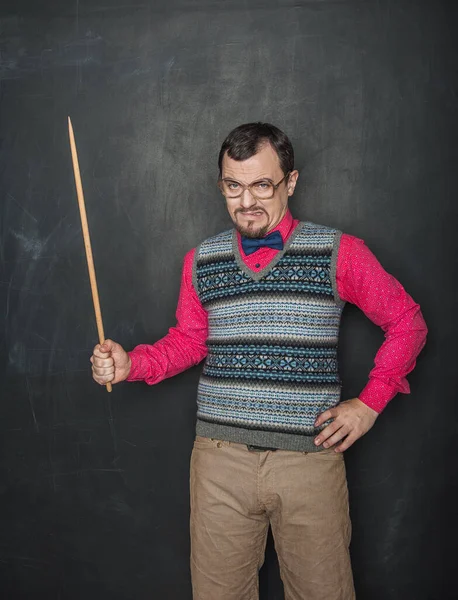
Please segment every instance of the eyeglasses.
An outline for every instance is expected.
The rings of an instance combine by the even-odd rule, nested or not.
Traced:
[[[273,197],[275,192],[282,182],[286,180],[289,177],[290,173],[289,171],[276,185],[271,179],[262,179],[251,183],[247,185],[241,183],[235,180],[224,178],[226,179],[219,179],[218,186],[223,195],[227,198],[233,199],[241,197],[247,188],[255,199],[269,199]]]

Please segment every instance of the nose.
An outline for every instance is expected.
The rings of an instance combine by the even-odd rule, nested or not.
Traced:
[[[248,188],[243,191],[243,192],[240,198],[240,205],[244,208],[250,208],[256,204],[256,200],[252,195],[249,189]]]

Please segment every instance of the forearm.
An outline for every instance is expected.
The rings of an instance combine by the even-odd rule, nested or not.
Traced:
[[[416,359],[426,343],[427,328],[418,304],[414,304],[398,320],[385,329],[385,340],[379,349],[374,360],[375,365],[369,375],[369,381],[359,396],[360,400],[378,412],[382,411],[391,399],[398,393],[410,393],[410,387],[406,377],[416,367]]]
[[[384,270],[376,258],[366,246],[363,241],[348,235],[343,235],[339,252],[337,270],[337,281],[339,294],[342,299],[357,305],[372,322],[381,327],[385,334],[385,340],[376,354],[374,367],[370,372],[369,381],[358,397],[363,402],[380,413],[386,405],[398,392],[409,393],[410,389],[406,377],[415,367],[417,356],[425,344],[427,328],[419,307],[396,279]]]
[[[193,338],[182,331],[177,326],[170,329],[168,334],[153,345],[141,344],[128,353],[133,363],[127,381],[144,381],[150,385],[156,384],[165,379],[173,376],[199,363],[207,354],[207,347],[205,343],[198,339]]]

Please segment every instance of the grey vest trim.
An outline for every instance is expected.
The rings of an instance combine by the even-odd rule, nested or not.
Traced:
[[[197,294],[198,290],[197,271],[197,263],[199,258],[201,247],[202,244],[199,244],[196,248],[193,260],[192,273],[192,280],[193,286]]]
[[[345,301],[340,298],[337,287],[337,278],[336,280],[337,266],[338,254],[341,240],[342,232],[336,229],[336,233],[334,237],[333,248],[331,258],[330,274],[331,278],[331,283],[334,294],[334,299],[336,303],[339,307],[343,307],[345,305]]]
[[[314,436],[309,435],[274,432],[267,432],[247,429],[207,422],[198,419],[196,425],[196,435],[227,441],[249,445],[253,445],[293,451],[308,452],[317,452],[324,449],[314,445]]]
[[[271,262],[267,264],[265,268],[258,272],[255,272],[248,268],[244,262],[240,254],[236,230],[234,228],[232,239],[232,247],[236,263],[243,273],[255,281],[259,281],[274,268],[277,263],[281,260],[305,225],[301,222],[297,226],[284,245],[283,250],[279,251]]]

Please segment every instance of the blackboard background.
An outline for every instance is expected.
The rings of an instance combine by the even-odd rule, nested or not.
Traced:
[[[255,1],[3,0],[0,9],[0,270],[1,403],[0,558],[1,592],[5,598],[110,599],[191,599],[188,563],[188,471],[195,415],[196,368],[152,388],[144,384],[120,384],[110,395],[91,381],[88,361],[96,336],[67,136],[67,114],[72,116],[79,152],[106,332],[127,348],[162,337],[173,323],[183,255],[204,238],[231,226],[216,185],[216,155],[227,132],[242,122],[265,119],[286,130],[294,143],[301,177],[291,207],[296,217],[334,226],[362,238],[421,305],[430,330],[429,340],[410,379],[412,395],[396,397],[378,420],[374,429],[346,453],[353,519],[352,557],[359,600],[455,599],[457,514],[456,306],[457,79],[456,11],[450,1]],[[345,308],[340,351],[345,398],[359,394],[383,334],[353,307]],[[261,575],[261,599],[284,598],[271,543]]]

